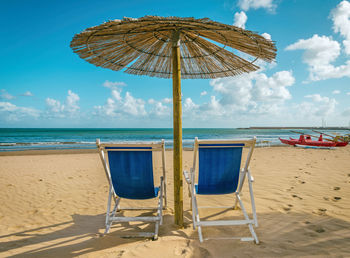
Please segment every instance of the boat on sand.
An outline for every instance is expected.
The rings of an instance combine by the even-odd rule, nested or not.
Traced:
[[[322,136],[321,134],[318,140],[312,140],[310,135],[300,135],[299,139],[289,138],[291,139],[283,139],[279,138],[279,139],[282,143],[295,146],[296,144],[301,145],[314,146],[331,147],[335,147],[337,146],[337,142],[328,141],[324,141],[322,138]]]

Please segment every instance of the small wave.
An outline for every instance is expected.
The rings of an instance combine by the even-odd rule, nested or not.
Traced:
[[[17,144],[15,143],[0,143],[0,146],[14,146]]]

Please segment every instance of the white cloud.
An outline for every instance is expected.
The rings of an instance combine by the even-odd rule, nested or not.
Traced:
[[[217,100],[215,96],[211,96],[210,102],[206,103],[205,103],[199,107],[201,114],[202,115],[198,116],[200,119],[207,120],[209,119],[214,121],[216,118],[224,116],[227,114],[228,110],[225,110],[224,106]]]
[[[21,118],[28,117],[38,118],[40,115],[40,111],[33,108],[24,107],[20,107],[13,104],[9,102],[0,102],[0,116],[4,118],[5,120],[10,121],[19,121]]]
[[[207,105],[207,108],[214,107],[218,111],[226,110],[219,115],[229,114],[239,111],[247,113],[276,113],[285,101],[291,98],[291,95],[287,87],[293,85],[295,80],[291,71],[280,71],[269,77],[265,74],[261,72],[250,73],[235,77],[230,77],[212,80],[210,83],[213,88],[214,92],[218,93],[220,97],[218,101],[215,97],[211,99],[211,105]],[[222,108],[218,108],[219,104]]]
[[[172,103],[172,99],[170,98],[164,98],[162,101],[163,103],[168,104]]]
[[[208,94],[207,91],[204,91],[200,93],[200,96],[204,96]]]
[[[33,93],[29,92],[31,91],[27,91],[22,94],[20,95],[23,96],[34,96]]]
[[[49,112],[58,113],[63,112],[64,108],[64,105],[61,104],[60,101],[50,98],[46,98],[46,103],[49,110]]]
[[[70,90],[69,89],[68,94],[66,101],[66,109],[69,113],[73,113],[77,112],[80,108],[77,103],[80,99],[80,97],[75,93]]]
[[[157,101],[153,99],[151,99],[147,102],[151,105],[151,109],[149,113],[150,116],[161,117],[166,117],[170,118],[172,114],[171,112],[171,108],[170,107],[166,105],[167,103],[164,104],[164,98],[163,101]],[[168,98],[167,102],[169,100]]]
[[[256,81],[255,86],[253,89],[253,96],[255,101],[276,102],[280,101],[282,102],[286,100],[291,98],[291,95],[286,87],[293,85],[295,81],[291,71],[281,71],[275,73],[272,77],[268,77],[263,73],[257,73],[255,79]]]
[[[191,98],[186,98],[183,104],[183,112],[184,114],[194,112],[197,108],[198,110],[199,105],[195,104],[192,100]]]
[[[232,25],[239,27],[243,29],[245,29],[245,25],[248,17],[247,16],[244,11],[240,11],[242,12],[236,12],[234,15],[234,24]]]
[[[8,93],[5,89],[1,89],[0,94],[0,99],[9,100],[11,100],[15,98],[14,96]]]
[[[122,82],[113,82],[106,80],[103,85],[103,86],[107,88],[114,89],[122,86],[126,86],[126,83]]]
[[[337,104],[336,100],[334,98],[324,97],[323,97],[319,94],[311,94],[313,95],[308,95],[304,97],[312,100],[312,102],[302,102],[300,105],[300,111],[304,113],[304,114],[308,114],[321,117],[324,117],[334,112]]]
[[[331,14],[331,18],[333,22],[333,30],[335,33],[339,33],[346,39],[342,42],[345,48],[345,51],[349,56],[350,52],[350,3],[347,1],[341,1],[336,8],[332,10]]]
[[[110,117],[123,117],[127,118],[129,116],[135,116],[133,117],[143,116],[147,115],[145,108],[145,101],[141,99],[134,98],[130,92],[126,92],[125,96],[123,98],[122,94],[122,89],[118,88],[121,86],[126,86],[126,84],[122,82],[114,82],[106,81],[103,86],[111,89],[112,98],[108,98],[105,105],[101,106],[95,106],[95,114],[104,115]],[[148,104],[154,104],[156,100],[150,99]]]
[[[348,95],[350,95],[350,92],[345,93]]]
[[[122,107],[123,108],[125,113],[130,114],[135,116],[139,116],[146,115],[145,106],[145,102],[141,99],[137,99],[132,96],[131,93],[127,92],[126,93]]]
[[[340,55],[341,51],[341,45],[330,36],[320,36],[316,34],[314,36],[308,39],[301,39],[291,45],[287,46],[286,50],[299,50],[297,49],[305,50],[303,56],[303,62],[308,65],[309,75],[308,81],[316,81],[334,78],[350,77],[350,60],[345,61],[343,65],[336,66],[333,64]],[[350,54],[350,3],[347,1],[343,1],[338,4],[336,8],[332,10],[330,16],[333,22],[333,32],[338,33],[346,39],[343,42],[345,53]]]
[[[238,5],[242,10],[247,11],[250,9],[254,9],[263,8],[268,9],[266,10],[274,12],[277,6],[273,2],[273,0],[239,0],[238,3]]]
[[[46,100],[47,111],[46,114],[50,117],[58,117],[62,118],[67,116],[66,115],[72,116],[75,115],[80,108],[77,103],[80,99],[80,97],[75,93],[68,89],[68,93],[65,104],[63,104],[58,100],[53,99],[48,97]]]
[[[331,93],[334,94],[340,94],[340,91],[339,90],[335,90]]]
[[[213,88],[213,94],[208,102],[201,104],[195,104],[191,98],[186,98],[184,102],[184,120],[192,126],[200,124],[207,127],[206,121],[211,121],[221,125],[226,125],[233,122],[237,125],[244,120],[251,125],[251,118],[264,117],[266,114],[269,118],[281,116],[285,108],[285,101],[291,99],[291,95],[287,87],[293,85],[295,80],[291,71],[281,71],[276,73],[269,77],[261,71],[255,72],[234,77],[229,77],[211,80],[210,84]]]
[[[271,40],[271,35],[267,33],[262,33],[261,36],[262,36],[266,39]]]
[[[303,57],[303,62],[308,65],[309,75],[309,80],[312,81],[324,80],[326,79],[333,78],[350,77],[350,60],[347,61],[345,65],[335,66],[330,63],[334,62],[340,54],[340,44],[334,40],[330,37],[324,36],[318,36],[316,33],[312,38],[306,39],[301,39],[295,43],[287,46],[286,50],[296,50],[300,49],[305,50]]]

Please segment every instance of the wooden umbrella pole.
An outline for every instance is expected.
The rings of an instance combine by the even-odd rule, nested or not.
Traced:
[[[183,196],[182,161],[182,116],[181,93],[181,75],[180,52],[180,32],[175,30],[173,34],[172,55],[172,64],[173,86],[173,135],[174,143],[173,154],[174,188],[174,202],[175,218],[175,222],[178,226],[183,227]]]

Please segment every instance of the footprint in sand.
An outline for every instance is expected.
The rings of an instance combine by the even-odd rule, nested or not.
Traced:
[[[199,247],[200,255],[200,257],[211,257],[211,256],[210,252],[206,249],[202,247]]]
[[[115,257],[119,257],[118,258],[123,256],[123,255],[125,252],[125,250],[121,250],[116,254],[117,256]]]
[[[329,201],[329,197],[323,197],[324,200]]]
[[[342,188],[338,187],[334,187],[333,190],[340,190]]]
[[[315,232],[320,233],[322,233],[326,231],[321,227],[319,227],[315,229]]]
[[[327,209],[323,208],[319,208],[318,210],[312,212],[315,214],[320,215],[326,215],[326,213]]]
[[[341,200],[341,197],[333,197],[333,201],[337,201]]]
[[[305,184],[307,182],[300,180],[299,181],[300,184]]]
[[[293,194],[292,197],[294,198],[298,198],[300,200],[304,199],[303,198],[298,196],[298,195]]]
[[[186,241],[186,247],[176,247],[174,251],[175,255],[178,256],[182,256],[189,250],[187,250],[189,246],[189,241]]]
[[[291,204],[286,205],[289,207],[283,207],[283,210],[288,211],[289,211],[292,209],[290,208],[294,206]]]

